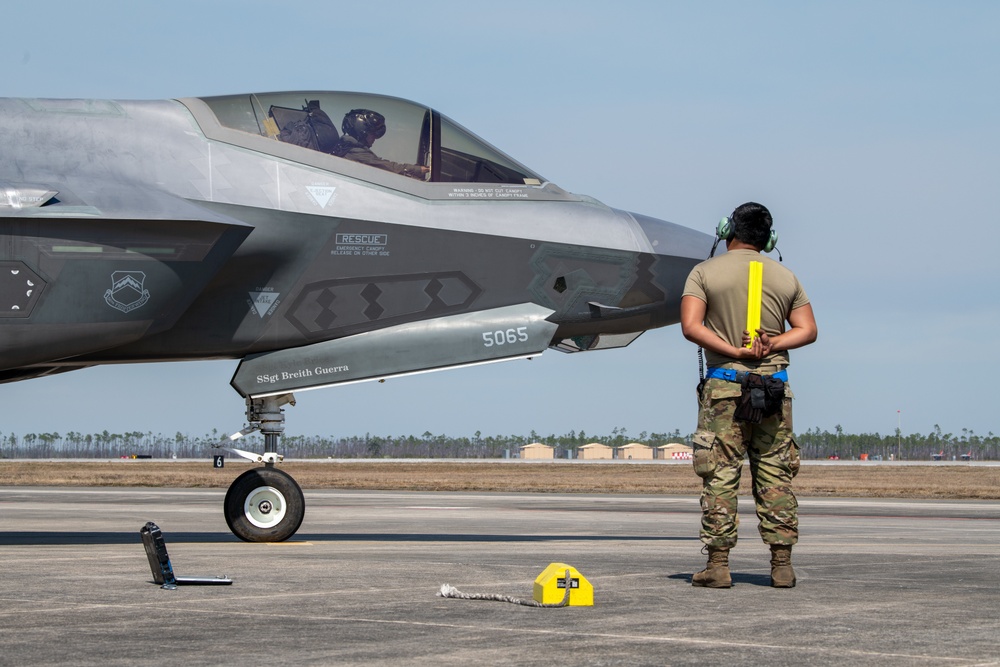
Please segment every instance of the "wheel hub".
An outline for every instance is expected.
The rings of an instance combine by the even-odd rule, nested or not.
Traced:
[[[255,489],[249,493],[244,503],[244,514],[250,523],[259,528],[272,528],[281,522],[285,515],[287,504],[284,495],[276,488],[272,486],[263,486]]]

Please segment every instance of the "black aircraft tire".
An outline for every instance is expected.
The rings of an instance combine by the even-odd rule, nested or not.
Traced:
[[[302,522],[305,508],[304,497],[300,487],[291,476],[275,468],[263,467],[246,471],[234,481],[227,492],[224,504],[224,512],[228,526],[237,537],[247,542],[278,542],[286,540],[296,533]]]

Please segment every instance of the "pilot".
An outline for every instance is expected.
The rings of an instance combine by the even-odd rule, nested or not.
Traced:
[[[737,497],[744,460],[749,455],[759,534],[771,550],[771,585],[778,588],[792,588],[796,582],[790,554],[798,539],[797,501],[790,486],[799,466],[799,446],[793,441],[791,394],[787,384],[788,350],[814,343],[818,335],[811,303],[795,275],[781,264],[761,255],[761,250],[771,251],[777,238],[772,232],[772,217],[766,207],[754,202],[743,204],[719,224],[717,236],[726,241],[727,253],[696,265],[688,277],[681,298],[682,335],[705,350],[709,370],[699,389],[698,427],[693,439],[695,472],[703,479],[701,540],[707,549],[708,565],[692,577],[692,585],[728,589],[732,584],[727,555],[737,541]],[[760,327],[753,338],[746,329],[750,261],[761,262],[762,301]]]
[[[385,118],[382,114],[368,109],[354,109],[345,114],[342,124],[343,136],[331,152],[338,156],[414,178],[421,179],[430,171],[429,167],[405,163],[399,163],[384,159],[376,155],[371,148],[375,141],[386,134]]]

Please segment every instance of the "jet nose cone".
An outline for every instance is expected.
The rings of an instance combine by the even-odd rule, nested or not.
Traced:
[[[649,242],[652,252],[657,255],[661,255],[687,258],[700,261],[708,258],[714,238],[714,236],[680,225],[640,214],[628,212],[628,215],[632,217],[642,230]]]

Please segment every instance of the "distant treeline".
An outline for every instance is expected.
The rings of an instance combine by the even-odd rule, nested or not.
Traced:
[[[526,435],[500,435],[484,436],[478,431],[471,436],[459,437],[431,434],[400,436],[319,436],[287,435],[281,438],[278,452],[289,458],[499,458],[517,456],[518,448],[537,441],[554,447],[557,458],[575,457],[576,448],[597,441],[614,448],[637,442],[656,447],[673,442],[690,443],[691,434],[682,435],[678,428],[671,432],[629,434],[626,428],[614,428],[610,435],[571,431],[563,435],[541,435],[533,431]],[[195,437],[178,432],[171,436],[146,432],[112,433],[106,430],[101,433],[0,433],[0,458],[117,458],[137,456],[159,458],[206,458],[212,455],[214,444],[232,445],[226,434],[214,430],[210,433]],[[974,460],[1000,460],[1000,437],[991,433],[983,437],[963,427],[961,434],[945,433],[936,425],[930,434],[872,433],[848,434],[838,425],[832,432],[815,428],[795,436],[804,458],[932,460],[938,454],[942,460],[961,459],[965,454]],[[239,449],[262,452],[262,438],[257,434],[234,443]]]

